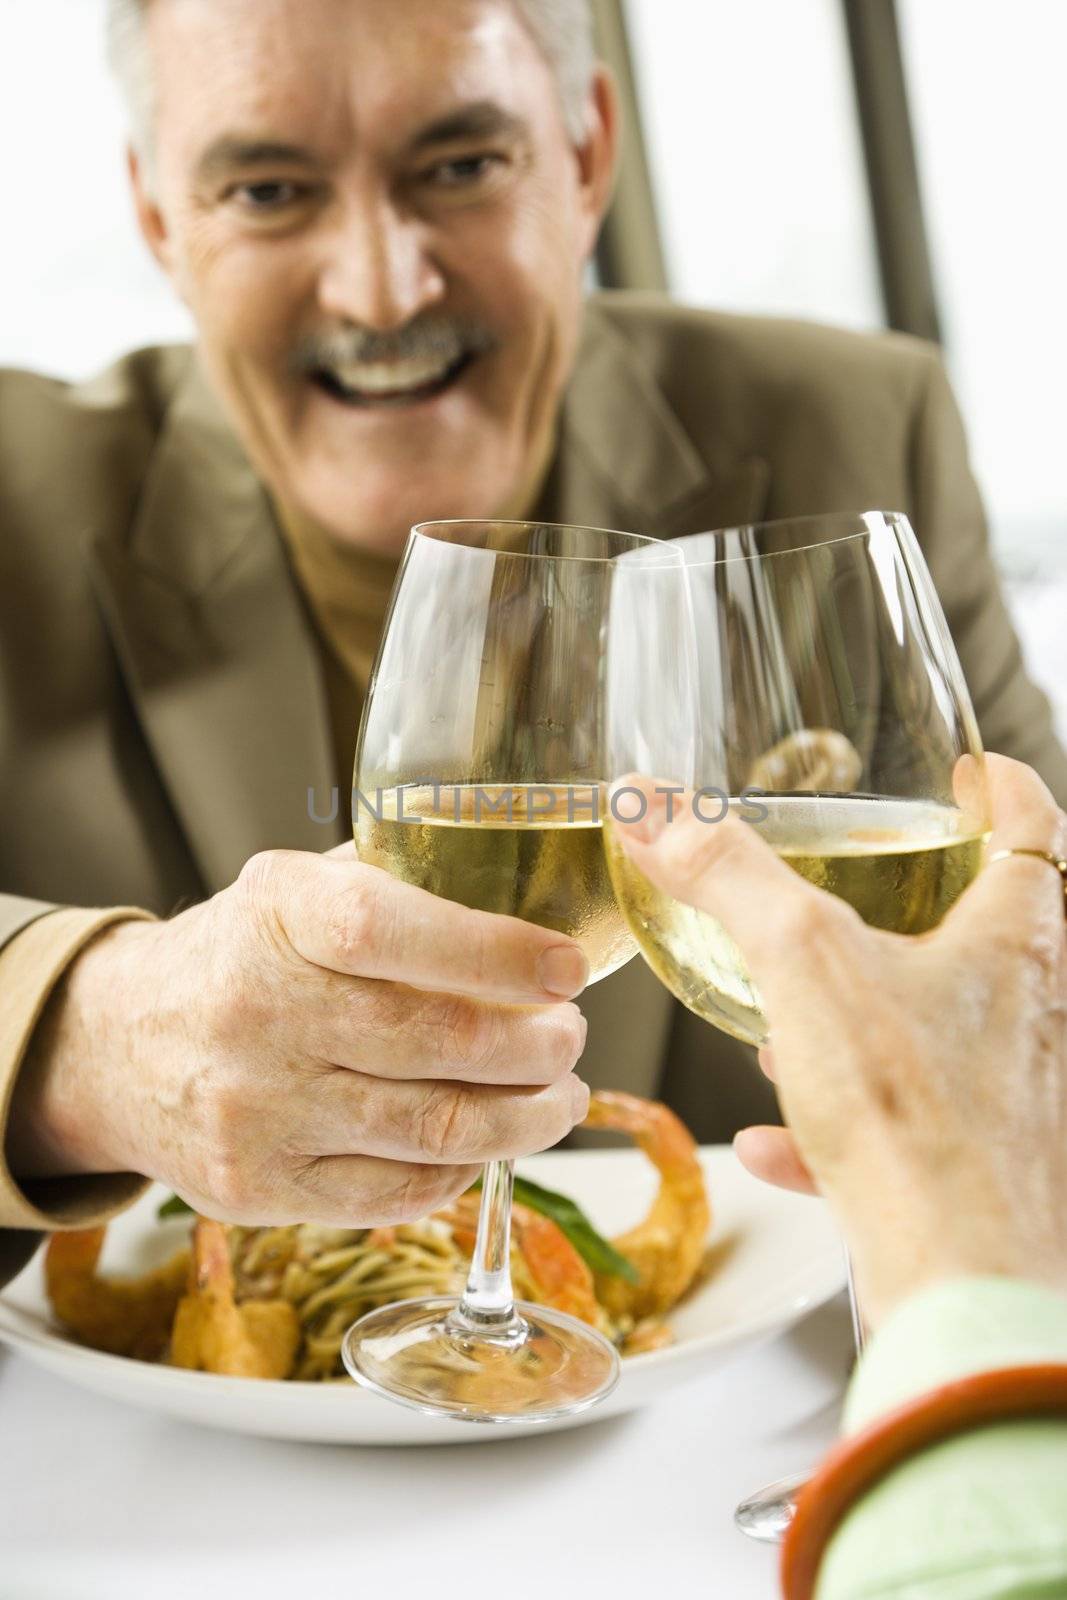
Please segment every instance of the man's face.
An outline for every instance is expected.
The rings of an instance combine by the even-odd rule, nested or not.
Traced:
[[[581,153],[568,140],[554,78],[510,0],[153,0],[148,17],[157,95],[155,185],[149,201],[137,176],[142,226],[197,322],[202,357],[254,463],[281,501],[352,544],[396,549],[415,520],[521,513],[545,463],[558,403],[572,362],[580,317],[582,272],[605,202],[612,157],[610,106],[591,99],[593,138]]]

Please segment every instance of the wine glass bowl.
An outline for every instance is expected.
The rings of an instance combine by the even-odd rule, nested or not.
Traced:
[[[846,900],[871,925],[908,935],[934,928],[979,869],[989,824],[980,739],[959,665],[914,536],[905,518],[889,512],[796,519],[676,540],[684,565],[681,573],[660,569],[651,590],[639,554],[621,560],[613,602],[607,688],[613,774],[642,771],[692,793],[697,815],[711,827],[731,811],[759,828],[763,837],[800,876]],[[643,953],[666,986],[695,1013],[748,1043],[763,1044],[768,1037],[761,1002],[736,946],[716,920],[663,894],[646,879],[619,843],[625,812],[613,802],[607,817],[606,842],[615,890]],[[639,616],[657,642],[672,689],[672,713],[666,716],[649,661],[625,642],[638,636]]]
[[[606,772],[599,688],[614,560],[653,542],[623,533],[543,524],[486,521],[425,524],[412,530],[360,728],[353,795],[353,824],[359,857],[429,891],[482,911],[522,918],[575,939],[588,960],[592,982],[629,960],[637,948],[615,899],[602,843],[602,789]],[[493,1162],[486,1168],[472,1270],[462,1298],[387,1305],[361,1319],[346,1335],[342,1354],[350,1374],[367,1387],[418,1409],[479,1422],[541,1421],[582,1410],[611,1392],[620,1374],[618,1353],[601,1332],[559,1311],[513,1301],[509,1265],[509,1226],[513,1173],[511,1162]]]

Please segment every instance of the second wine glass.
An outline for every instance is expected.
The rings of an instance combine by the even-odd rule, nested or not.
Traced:
[[[410,538],[368,699],[357,754],[353,823],[360,857],[411,883],[475,909],[514,916],[569,935],[582,946],[593,980],[606,976],[635,954],[636,946],[613,894],[602,844],[601,792],[606,771],[600,714],[599,678],[614,559],[654,542],[616,532],[530,523],[454,522],[421,525]],[[513,1301],[509,1261],[512,1162],[492,1162],[484,1174],[475,1250],[466,1290],[459,1300],[410,1301],[382,1307],[357,1322],[344,1339],[343,1356],[351,1376],[379,1393],[421,1410],[478,1422],[538,1422],[583,1410],[611,1392],[620,1373],[617,1351],[597,1330],[561,1312]],[[661,545],[659,560],[676,564],[679,557]]]
[[[836,514],[736,528],[675,541],[684,563],[680,571],[649,565],[640,551],[621,558],[613,590],[606,682],[611,770],[616,780],[631,772],[660,780],[709,827],[734,812],[752,824],[799,875],[847,901],[871,925],[906,935],[920,935],[937,924],[980,868],[989,814],[980,739],[960,666],[924,560],[906,518],[897,513]],[[614,793],[608,815],[607,850],[617,893],[645,958],[668,988],[691,1010],[728,1033],[757,1046],[768,1038],[762,1003],[738,948],[718,921],[659,892],[637,869],[619,841],[638,800]],[[777,1540],[787,1527],[799,1481],[783,1481],[754,1496],[737,1511],[743,1532]]]

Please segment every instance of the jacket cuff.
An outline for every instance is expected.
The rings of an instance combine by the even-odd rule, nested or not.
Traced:
[[[0,1228],[41,1232],[98,1225],[134,1201],[147,1187],[146,1180],[128,1173],[55,1178],[19,1182],[11,1172],[4,1153],[12,1100],[18,1075],[34,1030],[55,987],[77,955],[98,933],[119,922],[155,919],[139,908],[121,907],[102,910],[58,909],[35,919],[0,951],[0,1101]],[[27,1253],[24,1240],[11,1254],[13,1262]],[[8,1259],[8,1251],[0,1251],[0,1262]]]

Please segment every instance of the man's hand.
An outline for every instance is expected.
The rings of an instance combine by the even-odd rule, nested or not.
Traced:
[[[224,1220],[251,1223],[306,1221],[355,1226],[415,1219],[467,1188],[486,1159],[527,1155],[559,1141],[585,1114],[589,1092],[571,1073],[585,1041],[585,1020],[569,998],[587,982],[587,962],[574,942],[536,926],[461,908],[359,863],[348,846],[328,857],[274,851],[251,859],[233,886],[168,923],[129,923],[106,931],[77,958],[48,1007],[17,1087],[9,1152],[20,1178],[133,1170],[167,1183],[198,1209]]]
[[[791,1131],[759,1129],[738,1137],[748,1163],[776,1181],[803,1188],[812,1177],[837,1213],[855,1254],[864,1311],[875,1324],[902,1296],[934,1279],[970,1273],[1017,1275],[1067,1286],[1067,937],[1062,880],[1047,862],[1019,856],[986,869],[935,931],[912,939],[871,929],[844,903],[802,881],[759,837],[759,830],[732,818],[716,826],[701,824],[684,805],[652,842],[647,824],[621,826],[617,833],[637,864],[659,887],[716,917],[737,941],[764,1001],[773,1047],[763,1064],[774,1076]],[[1067,820],[1034,772],[1005,758],[989,757],[995,829],[991,850],[1026,846],[1067,856]],[[663,799],[648,784],[648,818],[663,820]]]

